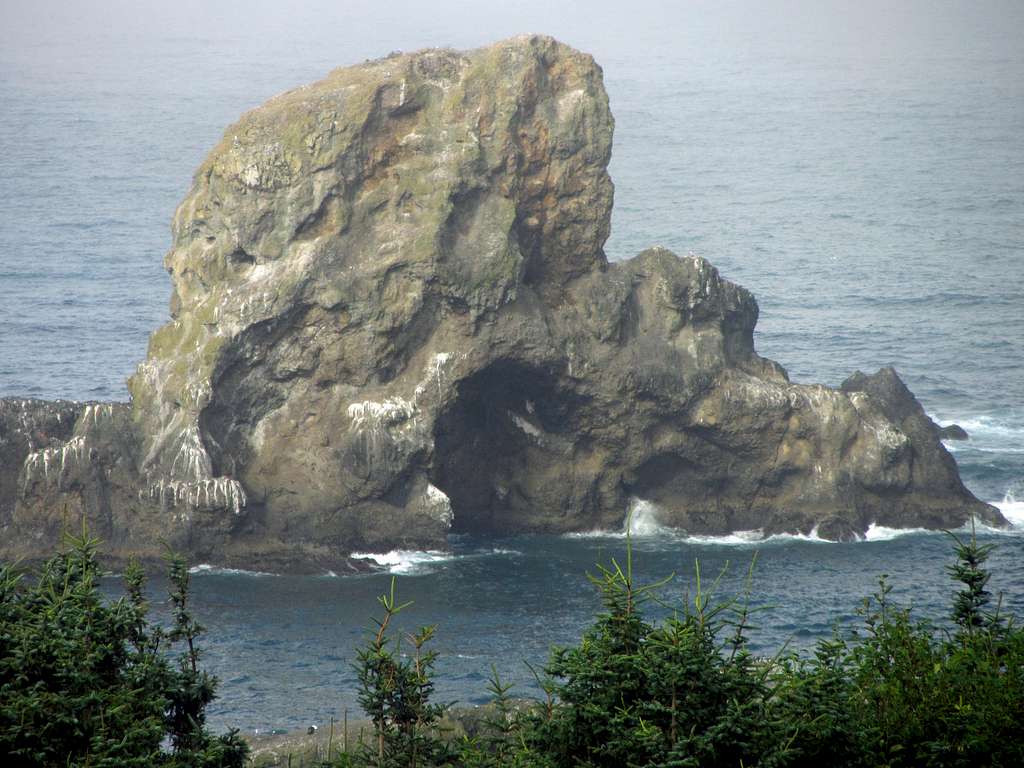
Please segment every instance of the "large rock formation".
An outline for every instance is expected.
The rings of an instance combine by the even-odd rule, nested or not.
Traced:
[[[841,390],[791,384],[782,367],[755,354],[752,336],[759,308],[748,291],[725,281],[705,259],[653,248],[626,262],[609,264],[601,248],[609,232],[613,187],[607,173],[613,124],[599,68],[590,57],[545,37],[522,37],[469,53],[432,49],[335,71],[321,82],[286,93],[242,117],[207,158],[173,221],[173,246],[165,262],[173,280],[172,320],[153,334],[147,359],[130,381],[132,407],[7,402],[0,414],[8,435],[16,419],[46,421],[45,438],[7,440],[0,502],[6,544],[17,531],[50,540],[62,504],[94,518],[120,548],[150,550],[160,536],[202,558],[232,563],[325,566],[354,550],[440,545],[449,531],[562,531],[620,527],[631,497],[655,502],[661,522],[697,533],[810,531],[834,538],[856,537],[875,521],[889,526],[959,526],[970,513],[1000,524],[999,512],[966,492],[932,422],[891,370],[851,378]]]

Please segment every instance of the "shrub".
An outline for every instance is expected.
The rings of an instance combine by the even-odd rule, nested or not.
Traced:
[[[652,591],[668,581],[638,587],[633,578],[631,553],[628,549],[625,569],[614,560],[591,579],[600,590],[605,609],[577,647],[556,649],[546,669],[558,704],[535,719],[528,740],[533,751],[546,756],[557,766],[725,766],[777,764],[788,753],[788,728],[774,719],[774,689],[768,682],[774,664],[755,662],[746,648],[749,610],[745,601],[714,601],[715,582],[708,591],[702,585],[698,565],[696,594],[679,612],[658,625],[648,622],[640,611]]]
[[[398,603],[395,586],[379,598],[383,612],[356,658],[360,703],[373,724],[374,738],[329,764],[339,767],[412,768],[439,766],[542,768],[619,766],[640,768],[870,766],[1024,766],[1024,635],[992,600],[985,564],[991,548],[953,536],[957,561],[947,569],[960,588],[952,598],[951,621],[945,628],[914,619],[910,608],[894,605],[886,577],[861,607],[861,631],[819,642],[810,658],[786,652],[773,659],[755,659],[746,647],[751,615],[746,599],[716,599],[717,580],[706,589],[698,566],[695,592],[669,618],[653,623],[644,610],[665,581],[641,586],[634,581],[629,541],[624,568],[614,559],[590,577],[602,596],[603,609],[575,647],[556,648],[536,679],[547,698],[523,710],[511,701],[509,688],[494,672],[489,687],[495,701],[475,734],[458,742],[440,731],[445,706],[433,702],[435,652],[428,649],[434,626],[402,635],[393,620],[408,604]],[[133,564],[125,572],[126,597],[108,603],[99,596],[95,541],[83,534],[45,564],[33,582],[0,565],[0,751],[9,766],[242,766],[247,750],[235,731],[214,738],[205,727],[205,712],[216,691],[216,680],[201,669],[198,642],[203,630],[188,610],[189,572],[180,558],[169,557],[173,625],[166,631],[148,624],[142,569]]]
[[[395,581],[392,577],[390,592],[378,598],[383,610],[382,618],[374,620],[376,627],[366,645],[357,652],[356,670],[359,681],[358,701],[373,724],[375,738],[373,744],[363,745],[361,756],[363,764],[383,768],[452,765],[453,755],[446,742],[436,735],[438,720],[446,708],[430,701],[433,691],[433,667],[437,654],[425,648],[435,633],[435,627],[429,626],[405,636],[392,636],[392,620],[411,603],[399,604],[396,597]],[[403,638],[411,653],[404,658],[402,653]]]
[[[947,570],[963,588],[954,596],[952,612],[954,630],[939,630],[927,622],[912,622],[910,609],[892,605],[889,599],[890,588],[883,577],[878,593],[862,609],[866,633],[847,648],[848,718],[863,734],[865,755],[872,764],[898,766],[1024,766],[1024,634],[998,613],[985,611],[991,599],[985,588],[991,576],[983,567],[992,546],[980,546],[973,535],[966,541],[953,536],[957,560]]]
[[[625,569],[614,560],[591,579],[600,591],[605,608],[575,647],[556,649],[545,671],[549,703],[537,707],[523,737],[537,765],[678,767],[687,766],[1024,766],[1024,634],[996,609],[990,612],[989,573],[983,568],[991,546],[980,546],[973,535],[967,542],[954,536],[956,560],[947,570],[962,587],[953,600],[953,629],[941,631],[928,622],[914,620],[910,609],[892,604],[886,578],[861,608],[862,633],[820,642],[809,659],[788,652],[774,659],[754,660],[745,647],[750,615],[745,600],[714,601],[715,585],[704,591],[698,563],[695,599],[658,625],[645,620],[641,610],[658,584],[638,587],[634,582],[628,541]]]
[[[170,558],[174,624],[169,633],[149,624],[144,594],[145,574],[135,562],[124,571],[126,597],[106,603],[97,589],[101,573],[97,560],[97,541],[85,535],[67,538],[64,548],[44,565],[32,581],[7,564],[0,565],[0,754],[7,755],[4,766],[167,766],[242,766],[248,749],[235,731],[215,738],[204,727],[205,708],[214,696],[216,681],[197,667],[199,653],[194,641],[202,631],[188,612],[188,570],[179,558]],[[187,648],[176,667],[167,658],[175,642],[183,640]]]

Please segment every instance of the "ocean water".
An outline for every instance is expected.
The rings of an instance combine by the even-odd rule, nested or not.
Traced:
[[[339,66],[399,50],[441,45],[466,48],[527,31],[547,32],[594,54],[603,67],[617,125],[611,172],[617,188],[608,257],[623,259],[654,243],[705,256],[759,299],[758,350],[786,366],[794,380],[838,385],[850,372],[894,365],[936,420],[961,423],[973,439],[950,445],[969,488],[1024,524],[1024,46],[1024,4],[1017,2],[631,2],[509,2],[307,2],[286,10],[267,0],[207,2],[0,0],[0,396],[125,399],[125,379],[144,355],[148,334],[166,319],[170,286],[160,260],[169,245],[169,219],[204,154],[242,111]],[[408,621],[439,624],[442,698],[478,702],[491,663],[527,690],[525,661],[541,661],[551,642],[572,642],[597,605],[583,574],[597,558],[623,551],[621,536],[452,540],[452,553],[377,553],[382,569],[398,574],[400,592],[416,601]],[[353,704],[352,648],[360,639],[390,573],[350,578],[298,578],[202,570],[195,575],[197,609],[209,628],[206,662],[223,680],[215,722],[264,729],[322,721]],[[836,545],[789,537],[756,544],[750,534],[715,540],[678,539],[643,517],[636,544],[640,570],[651,577],[677,571],[676,599],[684,593],[698,558],[707,573],[732,563],[722,589],[737,589],[753,551],[759,551],[753,600],[771,606],[754,641],[759,652],[809,644],[846,621],[883,572],[922,613],[942,618],[951,587],[943,571],[951,550],[943,534],[874,531],[868,542]],[[995,585],[1010,607],[1024,612],[1024,535],[982,533],[997,544]]]

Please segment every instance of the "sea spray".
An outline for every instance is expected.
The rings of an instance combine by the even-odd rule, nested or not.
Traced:
[[[1024,481],[1016,481],[1006,492],[1002,501],[994,503],[1013,528],[1019,531],[1024,529]]]
[[[632,498],[624,524],[624,531],[635,537],[646,537],[664,535],[670,531],[658,522],[658,508],[653,502],[638,498]]]
[[[679,532],[661,525],[658,521],[658,507],[653,502],[636,497],[632,497],[622,522],[621,528],[617,530],[598,529],[563,534],[567,538],[624,538],[628,536],[642,538],[679,536]]]

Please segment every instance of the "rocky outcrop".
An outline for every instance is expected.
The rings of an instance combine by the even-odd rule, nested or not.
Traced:
[[[152,484],[138,471],[143,440],[134,422],[130,404],[7,399],[0,403],[0,554],[32,558],[47,556],[66,530],[76,534],[84,521],[92,534],[102,537],[104,554],[116,563],[137,555],[149,561],[159,558],[168,547],[188,552],[196,559],[250,564],[252,560],[242,546],[231,548],[229,538],[236,530],[244,500],[227,479],[213,478],[204,483],[165,479]]]
[[[970,439],[966,430],[961,426],[957,424],[952,424],[945,426],[939,426],[939,435],[941,440],[957,441],[961,441]]]
[[[38,475],[48,443],[18,436],[17,481],[1,480],[4,532],[44,530],[38,525],[72,496],[87,516],[103,516],[125,549],[152,547],[157,534],[219,563],[332,563],[349,551],[440,545],[449,531],[557,532],[620,527],[631,498],[655,503],[661,523],[704,534],[756,528],[854,538],[874,522],[892,526],[958,526],[972,513],[998,524],[1000,514],[965,491],[934,427],[892,370],[852,377],[841,389],[791,384],[782,368],[753,351],[757,302],[703,259],[653,248],[626,262],[609,263],[601,249],[609,231],[613,187],[607,173],[613,126],[600,70],[591,58],[549,38],[526,36],[468,53],[434,49],[365,63],[275,98],[230,127],[200,169],[173,222],[171,321],[152,335],[147,359],[129,382],[132,406],[33,404],[22,411],[50,424],[63,407],[76,425],[52,430],[71,468]]]

